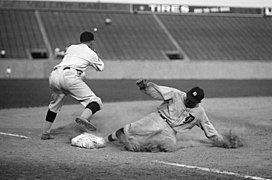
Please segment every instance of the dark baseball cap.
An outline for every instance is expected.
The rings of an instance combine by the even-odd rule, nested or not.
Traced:
[[[86,31],[82,33],[81,33],[80,37],[80,41],[81,43],[93,41],[94,39],[94,34],[91,32]]]
[[[188,97],[191,101],[199,103],[204,97],[204,90],[199,87],[195,87],[193,88],[186,93],[187,95],[187,99]]]

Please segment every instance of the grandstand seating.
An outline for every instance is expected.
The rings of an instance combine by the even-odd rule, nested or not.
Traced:
[[[187,54],[191,60],[272,60],[272,18],[256,17],[237,17],[215,16],[175,16],[159,15],[160,19],[165,25]]]
[[[0,33],[0,48],[6,50],[6,58],[28,58],[30,53],[31,49],[45,48],[44,42],[35,17],[34,11],[26,10],[12,10],[2,9],[0,12]]]
[[[168,59],[165,52],[178,50],[177,49],[155,19],[152,14],[138,14],[111,12],[103,12],[71,10],[54,10],[44,9],[38,11],[42,20],[47,35],[53,51],[56,48],[63,50],[72,43],[78,43],[78,39],[79,35],[82,31],[89,30],[93,31],[93,28],[97,28],[96,36],[97,50],[100,56],[104,59],[115,60],[164,60]],[[185,15],[169,15],[161,14],[156,16],[158,17],[191,60],[272,60],[272,19],[261,17],[240,17]],[[45,48],[46,46],[35,15],[35,10],[0,9],[0,49],[6,49],[6,57],[11,58],[29,58],[28,50],[35,48]],[[105,18],[110,18],[113,22],[109,25],[105,24]]]
[[[110,59],[129,60],[133,59],[150,60],[158,60],[167,59],[163,52],[169,50],[175,50],[175,48],[164,32],[156,22],[152,15],[136,15],[128,13],[109,13],[87,12],[83,12],[43,11],[40,13],[47,31],[49,39],[53,48],[58,47],[62,49],[72,43],[78,43],[79,34],[83,31],[93,30],[95,28],[99,29],[96,33],[96,42],[98,51],[103,59]],[[105,25],[105,19],[110,17],[113,22],[109,25]]]

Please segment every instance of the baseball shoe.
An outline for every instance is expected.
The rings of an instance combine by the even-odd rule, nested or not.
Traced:
[[[41,140],[46,140],[55,139],[48,133],[43,133],[41,137]]]
[[[75,119],[75,120],[77,124],[85,126],[88,130],[92,131],[96,131],[97,130],[95,126],[91,124],[88,120],[78,117]]]

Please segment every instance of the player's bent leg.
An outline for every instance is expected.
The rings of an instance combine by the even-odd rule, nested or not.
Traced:
[[[88,104],[87,105],[83,111],[80,116],[81,118],[88,119],[94,114],[101,109],[99,103],[95,101],[91,102]]]
[[[45,121],[43,125],[42,135],[41,138],[42,140],[46,140],[53,139],[53,138],[50,134],[51,128],[54,121],[57,115],[57,112],[60,111],[61,108],[64,102],[66,95],[58,92],[57,92],[53,89],[51,96],[51,100],[49,106],[49,108],[47,112]]]
[[[49,109],[48,109],[46,117],[46,120],[43,126],[43,131],[41,136],[41,140],[46,140],[53,139],[53,138],[50,134],[51,128],[54,121],[56,117],[57,113],[52,111]]]
[[[141,131],[145,128],[142,128],[143,123],[142,125],[141,120],[125,125],[124,128],[123,128],[116,132],[116,136],[118,140],[119,143],[123,145],[124,149],[128,151],[139,152],[145,152],[149,151],[145,149],[145,145],[147,141],[148,137],[153,136],[152,135],[156,134],[157,131],[158,130],[146,132],[148,131]],[[148,120],[148,118],[144,118],[144,122],[146,120]]]
[[[176,150],[176,143],[175,139],[161,136],[161,133],[160,133],[153,135],[153,138],[142,141],[138,139],[130,139],[126,142],[124,144],[125,149],[129,151],[140,152],[172,152]]]
[[[125,135],[124,128],[121,128],[119,129],[106,137],[107,138],[104,138],[106,142],[113,142],[118,141],[122,146],[123,144],[124,149],[130,151],[139,151],[138,148],[139,150],[139,145],[136,144],[138,143],[134,143],[128,140],[128,137]]]
[[[88,119],[94,114],[101,109],[101,106],[97,103],[99,102],[94,101],[92,102],[90,102],[86,107],[80,116],[81,117],[77,117],[75,121],[79,124],[85,126],[88,130],[92,131],[96,131],[97,128],[92,124],[90,123]]]
[[[112,142],[112,141],[121,140],[123,135],[124,135],[124,128],[120,128],[120,129],[114,132],[107,137],[107,141]]]
[[[98,111],[102,109],[102,103],[101,99],[97,96],[95,94],[89,87],[86,83],[79,78],[77,78],[74,82],[73,86],[69,87],[68,91],[70,92],[69,94],[75,99],[79,102],[86,108],[90,109],[92,112],[92,114],[94,114]],[[83,117],[87,119],[89,118],[87,117]]]
[[[90,109],[92,113],[93,114],[94,114],[101,109],[101,107],[99,103],[95,101],[91,102],[87,105],[85,109]]]
[[[158,147],[157,145],[158,151],[167,152],[171,152],[176,151],[177,147],[176,146],[176,137],[166,136],[162,134],[161,135],[157,137],[162,140],[159,142],[158,143]]]
[[[161,119],[158,120],[162,122],[161,123],[162,127],[162,131],[154,136],[148,139],[148,143],[147,144],[151,151],[152,152],[160,152],[158,151],[167,152],[171,152],[176,150],[177,149],[176,144],[177,144],[176,133],[165,121],[161,121]]]
[[[91,131],[95,131],[96,129],[96,127],[90,123],[89,119],[90,119],[93,114],[102,109],[102,102],[100,98],[95,95],[92,91],[87,85],[87,84],[80,79],[77,79],[75,82],[74,86],[70,87],[69,89],[70,95],[83,105],[85,108],[79,117],[75,120],[78,124],[82,125],[86,128]]]
[[[174,151],[176,146],[176,138],[174,130],[161,118],[160,117],[158,113],[152,113],[147,116],[141,119],[140,120],[124,126],[124,130],[125,140],[124,144],[126,150],[138,152],[138,151],[143,152],[157,152],[164,151],[162,152]]]

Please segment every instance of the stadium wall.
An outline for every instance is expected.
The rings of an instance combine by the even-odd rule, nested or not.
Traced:
[[[158,79],[272,79],[272,63],[265,61],[256,61],[252,62],[246,61],[231,61],[233,62],[225,61],[191,61],[187,62],[183,61],[105,61],[105,70],[102,72],[95,72],[91,67],[86,71],[87,79],[135,79],[139,78]],[[48,78],[50,72],[59,61],[53,60],[2,60],[0,63],[0,78],[6,78],[6,69],[9,65],[12,70],[11,77],[21,79],[41,79]]]
[[[215,14],[220,15],[247,16],[262,16],[266,15],[271,16],[272,14],[271,10],[272,6],[272,2],[268,3],[266,1],[260,2],[255,0],[255,1],[245,3],[241,2],[234,1],[214,1],[204,2],[199,0],[191,1],[170,0],[168,1],[142,0],[130,0],[132,1],[124,0],[58,0],[0,0],[0,8],[7,9],[38,9],[40,10],[45,9],[56,10],[97,11],[104,11],[102,12],[111,11],[117,12],[146,13],[151,13],[174,14],[213,15]]]
[[[17,1],[38,2],[67,2],[94,3],[111,3],[126,4],[130,3],[131,4],[183,4],[189,5],[210,6],[222,6],[243,7],[272,7],[272,2],[268,0],[211,0],[207,1],[199,0],[0,0],[3,1]]]

